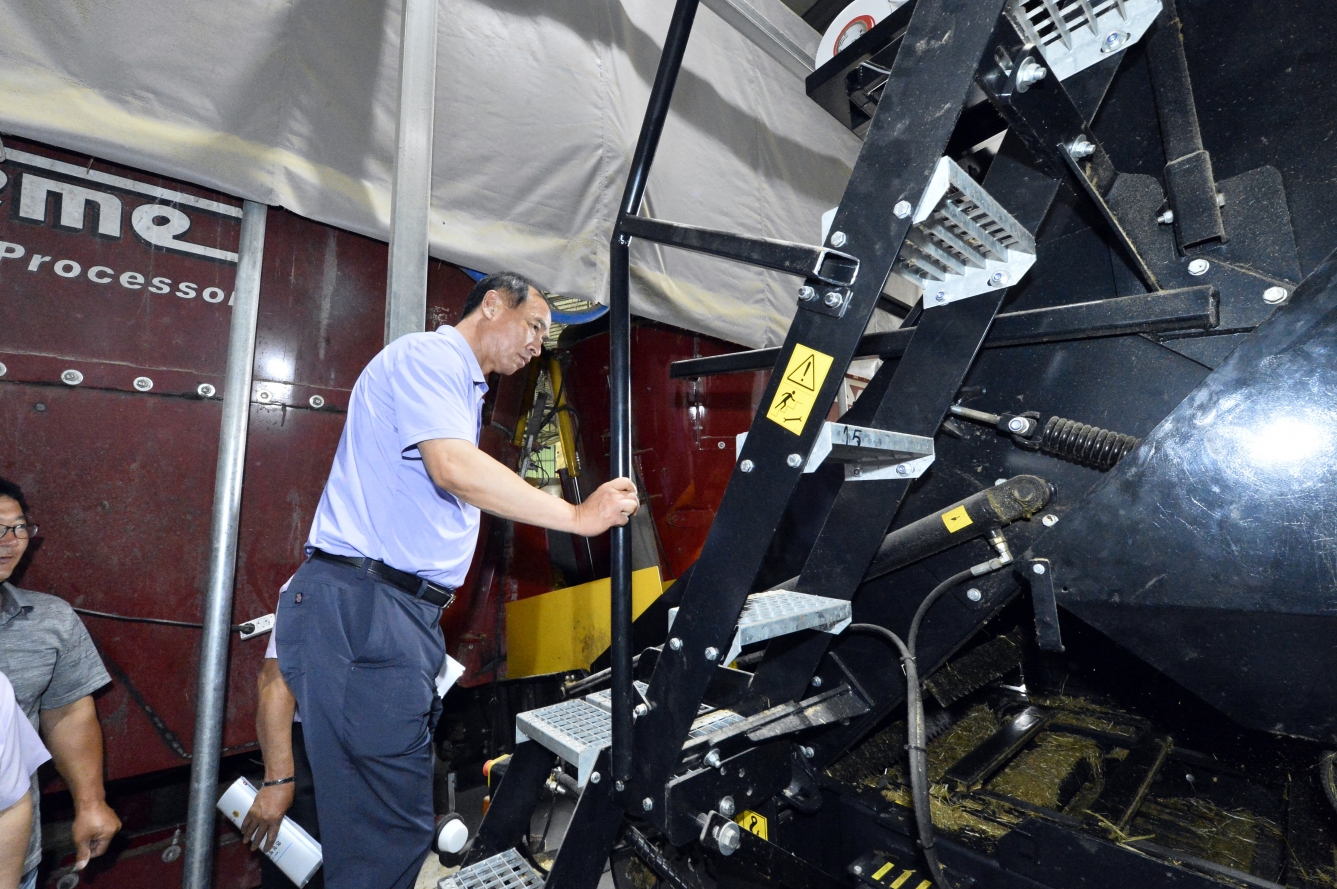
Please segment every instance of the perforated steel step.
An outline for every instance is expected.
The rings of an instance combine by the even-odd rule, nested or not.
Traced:
[[[529,740],[534,740],[577,768],[579,784],[583,787],[588,779],[600,751],[611,744],[611,719],[609,711],[583,699],[574,699],[519,714],[516,718],[516,744]]]
[[[462,869],[438,882],[438,889],[540,889],[544,884],[544,879],[515,849],[509,849]]]
[[[611,713],[611,697],[612,693],[611,688],[595,692],[585,696],[585,700],[605,711]],[[643,699],[648,689],[648,684],[637,680],[634,685],[638,693]]]

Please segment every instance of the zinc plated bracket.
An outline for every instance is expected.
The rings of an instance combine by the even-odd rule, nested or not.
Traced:
[[[1036,627],[1036,639],[1038,647],[1045,651],[1060,653],[1065,650],[1061,638],[1053,576],[1052,564],[1049,559],[1037,558],[1023,561],[1021,566],[1031,591]]]
[[[846,481],[869,481],[919,478],[935,460],[934,443],[932,438],[836,422],[826,421],[819,431],[803,469],[804,474],[814,472],[827,461],[844,464],[844,473]],[[748,432],[737,435],[736,454],[741,454]]]

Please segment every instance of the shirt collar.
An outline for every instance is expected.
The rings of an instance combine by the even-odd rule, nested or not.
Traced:
[[[24,591],[6,581],[0,584],[0,591],[4,592],[0,603],[0,624],[7,624],[23,610],[31,610],[34,606]]]
[[[481,385],[486,389],[486,378],[469,343],[455,327],[450,325],[443,325],[437,328],[436,333],[443,335],[452,340],[460,351],[465,355],[474,383]]]

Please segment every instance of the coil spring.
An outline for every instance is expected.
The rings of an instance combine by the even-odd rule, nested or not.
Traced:
[[[1110,469],[1141,442],[1138,438],[1059,417],[1051,417],[1044,427],[1039,450],[1054,456],[1104,471]]]

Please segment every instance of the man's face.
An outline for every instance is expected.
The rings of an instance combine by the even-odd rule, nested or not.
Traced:
[[[489,349],[494,369],[503,374],[512,374],[521,369],[532,359],[540,354],[551,323],[550,309],[543,297],[531,288],[528,298],[514,308],[510,308],[508,296],[495,291],[490,291],[485,300],[495,300],[489,326]]]
[[[19,563],[26,551],[29,541],[25,539],[18,539],[11,530],[0,541],[0,582],[7,580]],[[0,495],[0,525],[13,526],[26,522],[24,516],[17,501],[10,497]]]

